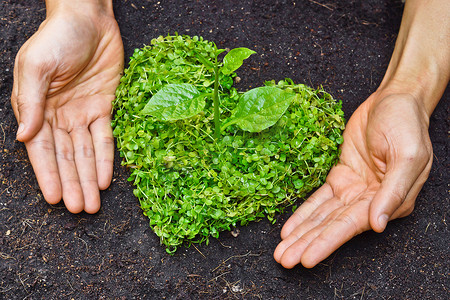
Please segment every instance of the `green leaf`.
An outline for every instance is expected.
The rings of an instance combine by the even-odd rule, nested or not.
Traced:
[[[218,49],[215,51],[215,55],[216,57],[222,53],[226,51],[226,49]]]
[[[222,73],[226,75],[230,74],[236,70],[242,65],[244,60],[251,56],[251,55],[256,53],[256,52],[247,48],[235,48],[226,54],[223,60],[224,65],[221,69]]]
[[[214,70],[214,64],[210,61],[205,58],[205,57],[198,53],[194,51],[195,55],[196,58],[204,65],[208,68],[212,70],[213,68]]]
[[[205,106],[205,94],[200,93],[194,85],[190,84],[169,84],[158,91],[147,103],[141,113],[145,115],[151,115],[161,120],[170,121],[184,119],[194,116],[201,112]]]
[[[236,124],[243,130],[251,132],[259,132],[275,124],[285,112],[294,98],[295,94],[287,92],[275,87],[270,87],[266,86],[253,89],[243,94],[240,99],[234,114],[229,122],[222,126],[222,130],[232,124]]]

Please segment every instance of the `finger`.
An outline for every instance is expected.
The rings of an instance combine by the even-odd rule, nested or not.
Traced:
[[[60,175],[62,188],[62,196],[65,204],[68,210],[73,213],[80,213],[84,208],[84,203],[83,192],[80,183],[75,163],[74,152],[72,141],[68,133],[61,129],[55,129],[53,132],[55,142],[56,158]]]
[[[113,173],[114,147],[113,133],[112,132],[110,116],[98,119],[90,125],[89,129],[91,133],[94,146],[95,154],[96,161],[95,161],[98,183],[98,187],[103,190],[108,188],[112,179]]]
[[[14,91],[11,100],[19,125],[17,136],[17,140],[24,142],[28,141],[35,136],[42,126],[44,118],[45,101],[50,82],[49,79],[49,70],[46,69],[47,64],[42,61],[40,55],[34,54],[30,54],[30,52],[19,52],[15,65],[14,78],[17,87]]]
[[[312,194],[293,214],[286,222],[281,231],[281,238],[284,239],[289,236],[294,229],[298,227],[298,225],[305,221],[321,204],[333,197],[333,191],[329,184],[325,182],[325,184]]]
[[[70,134],[73,143],[75,163],[84,199],[84,210],[88,213],[96,213],[100,208],[100,197],[97,178],[97,173],[95,165],[95,154],[90,132],[87,128],[75,128]]]
[[[341,246],[355,236],[370,229],[368,217],[370,202],[370,197],[369,199],[359,201],[344,211],[332,222],[317,236],[314,239],[305,250],[301,258],[301,262],[304,267],[309,268],[313,267],[326,258]]]
[[[277,247],[274,253],[274,257],[277,262],[281,264],[285,268],[290,269],[294,267],[301,262],[301,258],[305,250],[308,246],[319,233],[320,235],[321,228],[315,228],[310,231],[308,235],[298,237],[291,235],[286,239],[281,242]],[[289,241],[290,246],[285,243],[290,239],[293,241]]]
[[[401,207],[410,191],[414,191],[415,197],[424,183],[418,184],[418,187],[413,189],[413,187],[421,174],[425,172],[427,175],[421,176],[426,178],[429,171],[427,166],[431,167],[430,159],[424,164],[419,163],[417,159],[412,159],[404,158],[398,163],[398,167],[395,169],[387,172],[382,181],[379,189],[376,193],[371,204],[369,218],[372,229],[377,232],[382,232],[397,209]]]
[[[299,263],[303,252],[306,248],[321,231],[338,217],[341,213],[348,208],[345,206],[340,206],[330,211],[324,219],[319,222],[305,222],[301,224],[285,239],[277,246],[274,253],[274,257],[277,262],[282,263],[284,267],[291,268],[294,266]],[[287,255],[284,254],[288,251]],[[338,202],[337,200],[332,202]]]
[[[304,267],[311,268],[327,257],[342,245],[356,235],[366,230],[370,229],[367,217],[369,205],[369,201],[357,201],[354,205],[347,207],[343,207],[331,215],[327,221],[309,231],[290,246],[284,251],[279,261],[285,268],[292,268],[300,262]]]
[[[292,238],[293,237],[299,238],[312,229],[323,223],[329,222],[330,215],[334,214],[341,209],[345,208],[340,200],[336,198],[332,198],[322,204],[306,218],[293,229],[290,234],[283,239],[283,244],[288,248],[293,241]]]
[[[62,194],[62,188],[55,153],[55,146],[52,131],[49,124],[45,122],[42,127],[41,131],[32,139],[29,142],[25,143],[30,161],[33,167],[39,185],[46,201],[51,204],[56,204],[61,200]]]

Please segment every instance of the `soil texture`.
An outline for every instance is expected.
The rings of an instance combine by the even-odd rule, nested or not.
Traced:
[[[366,232],[351,240],[315,268],[307,269],[299,266],[291,270],[284,269],[273,260],[272,253],[280,240],[279,233],[290,212],[277,216],[278,222],[273,226],[266,219],[240,228],[237,238],[229,232],[222,233],[219,239],[211,239],[210,245],[198,245],[180,249],[174,256],[168,255],[156,236],[151,230],[127,179],[130,172],[122,166],[117,151],[114,167],[114,178],[110,188],[102,193],[102,210],[94,215],[69,213],[63,205],[50,206],[43,199],[23,144],[15,140],[17,125],[10,103],[15,55],[21,46],[36,30],[45,17],[44,1],[24,0],[0,0],[0,212],[0,299],[447,299],[449,295],[449,231],[446,218],[449,210],[448,134],[449,130],[449,88],[445,93],[430,121],[430,133],[435,155],[430,177],[418,197],[415,210],[409,217],[391,222],[384,233]],[[211,1],[206,0],[172,1],[117,0],[113,3],[125,46],[126,57],[130,57],[134,49],[150,43],[151,38],[170,33],[198,35],[215,42],[222,48],[246,47],[257,51],[237,73],[242,79],[238,87],[243,90],[261,85],[265,80],[291,78],[296,82],[316,87],[321,85],[336,98],[342,99],[346,118],[377,88],[387,67],[400,24],[403,6],[400,0],[317,0],[297,1],[275,0]]]

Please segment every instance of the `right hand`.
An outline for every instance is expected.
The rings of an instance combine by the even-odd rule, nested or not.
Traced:
[[[85,8],[81,2],[70,8],[61,5],[47,12],[47,18],[41,25],[38,30],[21,48],[16,58],[14,70],[14,82],[11,101],[14,112],[19,125],[17,139],[25,143],[29,157],[44,197],[49,204],[57,204],[62,198],[68,210],[73,213],[84,211],[95,214],[100,208],[100,190],[108,187],[111,181],[113,169],[114,146],[110,122],[112,104],[123,67],[123,47],[119,29],[112,13],[112,8],[90,6]]]

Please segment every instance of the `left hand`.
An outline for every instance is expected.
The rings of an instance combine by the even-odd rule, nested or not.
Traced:
[[[432,148],[428,133],[428,118],[422,103],[409,94],[384,94],[378,91],[357,109],[349,121],[344,132],[344,141],[339,163],[331,169],[325,184],[321,187],[294,212],[281,231],[282,240],[274,251],[274,259],[286,268],[292,268],[299,263],[308,268],[313,267],[354,236],[370,229],[380,232],[384,230],[389,220],[406,216],[413,211],[416,198],[428,176],[432,162]]]

